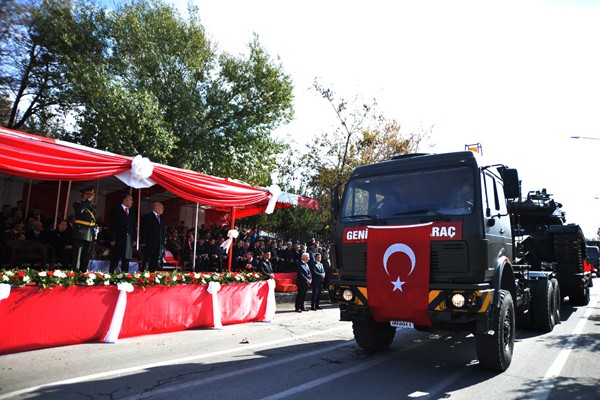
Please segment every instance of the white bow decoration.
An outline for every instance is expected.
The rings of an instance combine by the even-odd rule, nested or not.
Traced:
[[[11,289],[11,288],[10,284],[2,283],[0,285],[0,301],[9,297]]]
[[[224,249],[225,253],[227,254],[232,245],[234,239],[235,239],[239,236],[239,232],[235,229],[233,229],[228,231],[227,235],[228,239],[221,244],[220,247]]]
[[[151,161],[147,158],[140,155],[136,155],[132,161],[131,168],[132,177],[141,180],[149,178],[152,174],[154,166]]]
[[[268,190],[271,194],[271,198],[270,198],[267,206],[265,212],[266,214],[270,214],[273,213],[276,204],[278,199],[282,192],[279,186],[277,185],[271,185],[268,189]]]
[[[137,189],[150,187],[156,184],[150,177],[153,173],[154,165],[148,158],[138,155],[133,158],[131,165],[131,169],[116,175],[115,176],[127,185]]]

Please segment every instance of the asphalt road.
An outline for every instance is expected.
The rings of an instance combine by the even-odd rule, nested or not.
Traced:
[[[505,373],[492,372],[477,366],[474,339],[467,335],[431,334],[410,330],[399,330],[389,351],[375,354],[364,353],[354,342],[350,323],[340,322],[337,306],[325,303],[325,309],[298,314],[293,311],[293,304],[279,304],[275,321],[271,323],[256,323],[227,326],[220,330],[195,330],[119,340],[117,344],[86,344],[0,356],[0,399],[303,399],[532,399],[600,399],[600,279],[596,279],[589,306],[573,308],[567,302],[562,305],[562,323],[549,333],[519,330],[512,365]]]

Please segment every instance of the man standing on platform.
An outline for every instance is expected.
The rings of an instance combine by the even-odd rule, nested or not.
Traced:
[[[72,236],[73,241],[72,266],[73,270],[87,271],[89,262],[91,244],[95,237],[96,219],[96,209],[92,201],[95,195],[94,189],[90,187],[82,191],[82,201],[73,203],[73,207],[75,215]]]
[[[143,216],[141,220],[140,233],[140,244],[142,248],[143,258],[142,270],[148,270],[154,273],[160,266],[162,268],[164,236],[164,224],[160,217],[164,211],[164,205],[158,201],[153,204],[153,211]]]
[[[133,202],[133,197],[129,194],[122,195],[122,202],[111,211],[109,222],[110,265],[109,270],[110,274],[115,273],[120,260],[121,264],[121,272],[128,272],[129,262],[132,257],[134,238],[135,216],[131,209]]]

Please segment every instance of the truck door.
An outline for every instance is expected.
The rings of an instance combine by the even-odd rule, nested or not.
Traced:
[[[489,259],[488,267],[491,271],[497,265],[498,259],[505,256],[512,260],[512,246],[510,222],[507,211],[507,207],[502,182],[498,177],[494,175],[488,170],[484,170],[482,174],[484,225],[486,236],[489,242]]]

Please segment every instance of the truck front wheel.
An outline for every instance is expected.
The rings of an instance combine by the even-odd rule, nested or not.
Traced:
[[[388,322],[384,323],[376,322],[372,320],[361,320],[353,320],[353,331],[355,339],[358,345],[365,350],[377,352],[387,350],[394,339],[396,328],[391,326]]]
[[[501,371],[505,371],[510,365],[514,348],[515,330],[515,316],[514,305],[511,294],[506,290],[499,290],[500,304],[498,308],[494,310],[492,324],[493,333],[479,333],[475,336],[477,353],[480,365],[486,368]]]

